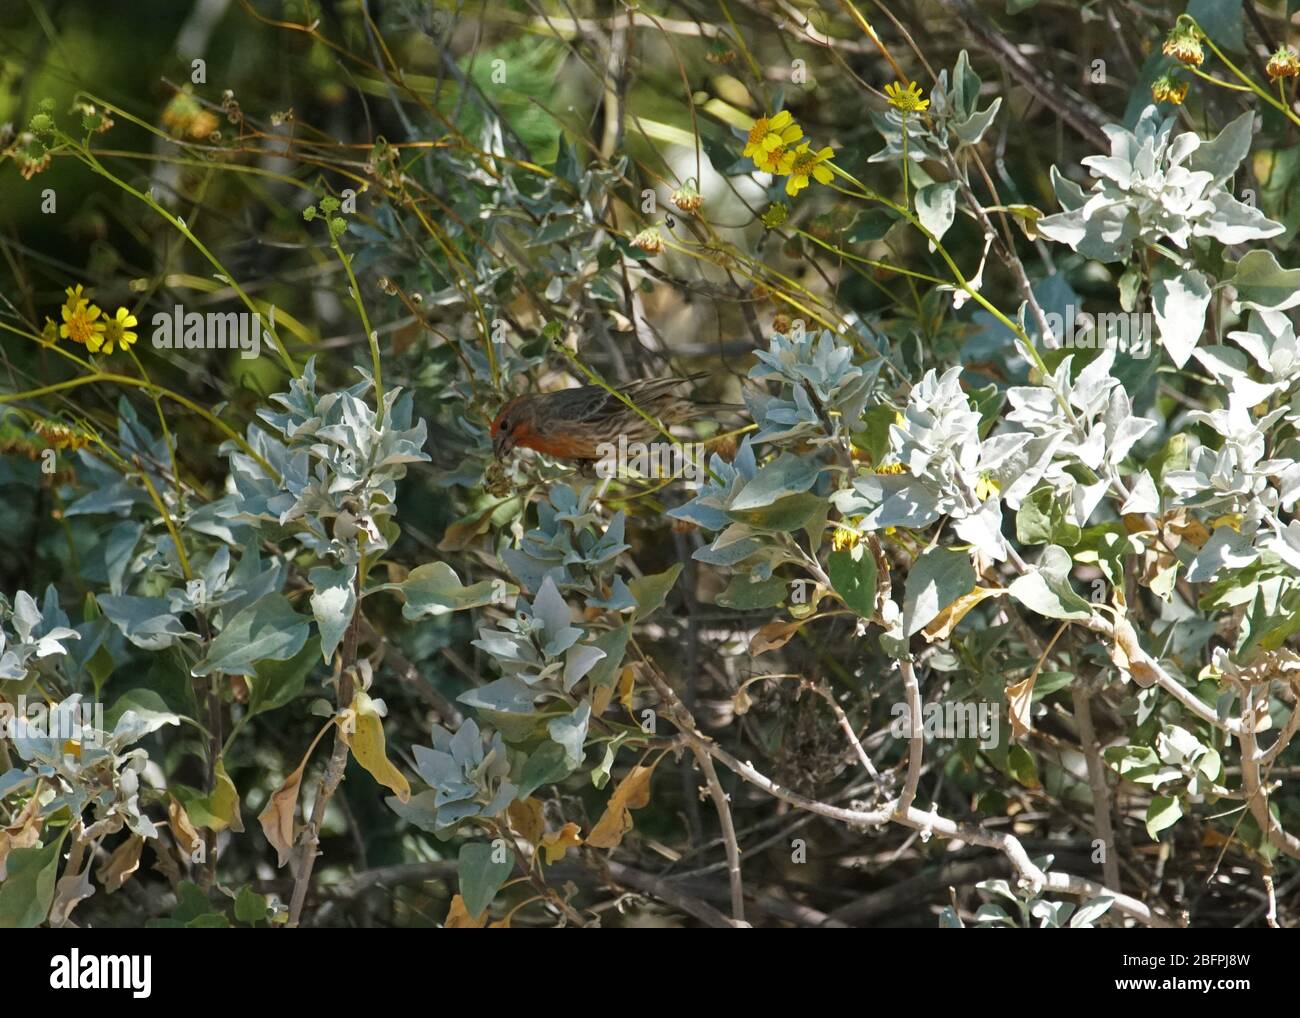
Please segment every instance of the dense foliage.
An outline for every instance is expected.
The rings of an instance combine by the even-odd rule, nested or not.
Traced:
[[[1300,802],[1289,780],[1300,713],[1300,354],[1293,313],[1300,303],[1299,23],[1289,2],[831,2],[664,2],[634,9],[524,1],[474,8],[419,0],[173,4],[114,22],[92,3],[34,3],[0,13],[0,692],[0,926],[631,925],[1219,926],[1288,923],[1300,905]],[[519,429],[503,444],[498,411],[514,397],[589,385],[621,436],[650,434],[673,461],[629,454],[596,466]],[[634,383],[665,375],[696,405],[646,412]]]

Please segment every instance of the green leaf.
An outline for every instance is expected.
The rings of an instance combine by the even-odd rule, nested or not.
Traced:
[[[238,921],[250,924],[269,921],[271,913],[267,897],[253,891],[250,885],[244,885],[235,897],[234,910],[235,917]]]
[[[584,754],[584,746],[591,714],[591,705],[584,701],[571,714],[550,720],[547,727],[552,740],[564,749],[567,764],[575,769],[582,765]]]
[[[944,609],[976,586],[977,578],[968,553],[941,547],[933,547],[917,558],[906,580],[903,611],[903,623],[905,635],[910,636],[922,629]]]
[[[156,731],[166,725],[179,725],[184,717],[171,711],[161,696],[152,689],[142,687],[126,691],[105,713],[105,723],[110,731],[115,728],[124,713],[131,711],[147,723],[149,732]]]
[[[509,875],[512,867],[512,855],[502,842],[495,849],[492,843],[471,842],[462,845],[459,854],[458,870],[460,893],[471,916],[478,917],[489,907],[497,892]],[[494,856],[505,861],[494,861]]]
[[[837,594],[844,600],[845,604],[862,618],[870,619],[874,616],[877,581],[877,566],[875,558],[865,541],[860,541],[852,547],[841,551],[832,551],[828,557],[827,573]]]
[[[183,881],[178,888],[178,904],[170,917],[162,919],[151,919],[145,924],[149,928],[230,928],[230,923],[226,916],[216,911],[204,892],[192,881]]]
[[[346,564],[333,568],[321,566],[310,570],[308,577],[313,589],[310,599],[310,604],[320,632],[320,650],[325,661],[330,660],[352,621],[357,602],[355,586],[357,571],[356,564]]]
[[[216,672],[246,675],[254,672],[256,663],[266,660],[284,660],[294,657],[306,643],[310,628],[309,618],[297,613],[283,595],[273,594],[261,599],[238,613],[211,643],[206,658],[191,669],[194,676],[200,677]]]
[[[1077,544],[1081,536],[1080,528],[1067,520],[1064,500],[1058,496],[1052,486],[1043,486],[1032,492],[1022,504],[1016,515],[1016,532],[1018,541],[1023,544],[1058,544],[1068,548]]]
[[[858,244],[871,243],[883,239],[889,231],[900,219],[898,215],[890,210],[879,207],[872,207],[860,213],[851,226],[846,238],[850,244]]]
[[[925,185],[915,192],[915,201],[918,220],[932,235],[935,240],[941,240],[954,221],[956,209],[956,195],[959,185],[957,181],[947,181]],[[931,251],[935,243],[931,240]]]
[[[592,641],[593,646],[605,652],[605,656],[596,663],[588,674],[588,680],[592,687],[599,686],[612,685],[621,668],[627,644],[631,634],[631,622],[618,628],[600,633]]]
[[[269,659],[258,662],[252,674],[244,677],[249,689],[248,717],[280,708],[300,695],[320,653],[318,639],[313,636],[307,640],[302,649],[291,658],[279,661]]]
[[[159,650],[170,646],[183,637],[197,639],[196,634],[188,633],[179,619],[171,613],[168,600],[160,597],[150,597],[99,595],[97,601],[103,613],[123,634],[132,644],[146,650]]]
[[[682,570],[682,563],[677,563],[663,573],[637,578],[629,582],[628,586],[637,604],[633,621],[638,622],[649,616],[663,604]]]
[[[890,451],[890,428],[894,425],[897,412],[888,404],[880,404],[865,411],[862,416],[860,429],[854,432],[854,443],[867,452],[873,463],[880,463]]]
[[[770,506],[782,498],[808,491],[825,469],[824,465],[811,456],[797,456],[791,453],[783,453],[774,460],[763,466],[730,503],[729,509],[735,512],[759,509]]]
[[[1237,288],[1237,305],[1258,310],[1286,310],[1300,304],[1300,269],[1283,269],[1270,250],[1259,248],[1246,253],[1236,264],[1233,275],[1224,281]]]
[[[541,786],[561,781],[571,773],[572,769],[567,761],[564,749],[557,742],[546,742],[541,746],[527,759],[520,774],[517,798],[524,799],[531,795]]]
[[[1013,745],[1009,750],[1007,760],[1008,771],[1013,779],[1026,788],[1037,788],[1040,784],[1035,762],[1032,756],[1023,746]]]
[[[780,532],[787,532],[800,529],[817,516],[825,504],[825,500],[810,493],[802,493],[783,498],[768,506],[754,510],[727,511],[727,516],[733,520],[757,529]]]
[[[1056,545],[1049,545],[1045,550],[1040,561],[1030,572],[1015,579],[1008,588],[1010,594],[1031,610],[1045,617],[1066,620],[1085,620],[1092,616],[1092,606],[1072,589],[1068,577],[1072,564],[1068,552]]]
[[[1172,826],[1182,817],[1182,810],[1180,801],[1174,797],[1158,795],[1152,797],[1146,816],[1146,825],[1150,838],[1157,841],[1159,832]]]
[[[751,610],[775,607],[784,600],[788,592],[788,584],[776,576],[764,581],[752,582],[748,574],[739,573],[733,576],[726,589],[716,597],[716,605],[737,610]]]
[[[66,828],[46,846],[12,849],[6,859],[7,877],[0,886],[0,928],[35,928],[45,920],[52,904],[62,843],[67,832]]]
[[[412,570],[404,581],[398,584],[386,584],[376,589],[398,589],[406,599],[403,609],[403,617],[412,620],[427,616],[438,616],[498,602],[519,592],[517,587],[499,579],[480,582],[469,586],[463,585],[454,570],[444,562],[434,562],[419,566]]]

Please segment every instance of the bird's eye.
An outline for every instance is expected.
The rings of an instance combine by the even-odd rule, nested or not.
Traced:
[[[499,423],[499,429],[503,432],[510,432],[512,425],[508,416],[503,416]]]

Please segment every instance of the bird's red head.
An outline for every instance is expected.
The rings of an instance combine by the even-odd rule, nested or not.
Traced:
[[[516,397],[505,404],[500,410],[492,423],[490,432],[495,456],[499,459],[505,458],[518,444],[528,445],[528,440],[532,433],[530,418],[523,403],[524,397]]]

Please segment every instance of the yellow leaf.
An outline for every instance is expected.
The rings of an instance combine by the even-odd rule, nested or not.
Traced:
[[[97,876],[106,893],[112,893],[121,887],[138,868],[144,841],[142,836],[132,835],[114,850],[105,862],[98,869]]]
[[[258,818],[267,839],[278,852],[278,866],[284,866],[290,856],[295,839],[294,818],[301,784],[309,753],[298,766],[272,794],[266,806]]]
[[[635,669],[631,666],[627,666],[621,672],[617,687],[619,702],[627,710],[632,711],[632,696],[635,679]]]
[[[582,844],[579,825],[569,821],[560,831],[545,834],[541,842],[544,852],[547,865],[552,864],[563,859],[570,847],[576,847]]]
[[[976,586],[969,592],[961,596],[942,611],[923,630],[923,634],[930,643],[948,638],[953,630],[971,610],[988,597],[999,595],[1005,592],[1003,588],[989,588]]]
[[[0,882],[6,878],[6,859],[12,849],[19,848],[31,848],[39,845],[43,822],[40,797],[33,795],[28,800],[27,804],[7,828],[0,828]]]
[[[201,839],[188,814],[181,802],[173,796],[170,800],[168,810],[169,824],[172,835],[184,855],[192,859],[195,857],[195,849],[200,844]]]
[[[798,631],[803,622],[797,621],[789,622],[780,620],[776,620],[766,624],[759,629],[751,640],[749,647],[751,655],[756,656],[784,646]]]
[[[541,842],[545,827],[542,806],[538,800],[531,796],[525,799],[512,802],[507,811],[511,827],[530,844],[535,847]]]
[[[381,718],[373,707],[367,694],[358,692],[352,704],[354,725],[341,727],[344,740],[349,746],[356,760],[379,783],[392,790],[403,803],[410,799],[410,787],[408,781],[386,756],[385,738]]]
[[[588,845],[598,848],[612,849],[617,847],[626,833],[633,829],[633,819],[630,811],[641,808],[649,803],[651,779],[655,765],[648,767],[638,765],[621,781],[612,794],[605,811],[586,839]]]
[[[1013,738],[1018,739],[1023,738],[1030,730],[1032,726],[1031,706],[1033,689],[1039,669],[1035,669],[1027,678],[1006,688]]]
[[[482,917],[473,917],[468,912],[461,894],[456,894],[452,899],[447,917],[444,921],[444,928],[484,928],[484,922]]]
[[[235,832],[243,832],[244,828],[240,814],[240,801],[237,789],[225,768],[222,757],[218,757],[214,770],[215,778],[215,788],[205,803],[216,822],[210,825],[214,831],[219,831],[228,826]]]

